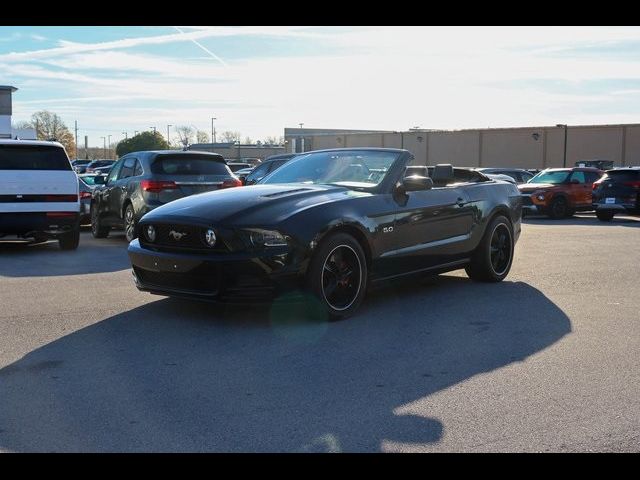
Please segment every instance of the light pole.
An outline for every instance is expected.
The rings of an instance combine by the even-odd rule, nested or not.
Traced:
[[[156,127],[154,126],[150,127],[148,128],[151,128],[153,131],[154,137],[156,134]]]
[[[137,136],[138,135],[138,131],[135,131],[134,129],[134,136]]]
[[[123,135],[124,133],[125,139],[126,141],[128,138],[128,132],[124,131],[126,132],[122,132]]]
[[[304,124],[305,123],[299,123],[299,126],[302,130],[302,128]]]
[[[211,139],[212,137],[212,143],[216,143],[216,133],[214,125],[214,121],[217,120],[217,117],[211,117],[211,130],[212,134]]]
[[[168,124],[167,127],[167,144],[170,145],[170,127],[174,125],[171,124]]]
[[[108,154],[110,160],[111,158],[111,140],[110,140],[112,135],[108,135],[108,143],[107,141],[108,147]]]
[[[566,124],[557,124],[556,127],[560,127],[564,128],[564,148],[563,163],[563,167],[566,168],[567,152],[567,137],[568,125]]]
[[[103,139],[103,156],[106,160],[106,136],[105,138],[104,136],[99,138]]]

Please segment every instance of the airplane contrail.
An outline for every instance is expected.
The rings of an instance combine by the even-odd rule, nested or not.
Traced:
[[[228,67],[228,65],[224,60],[214,53],[208,49],[206,47],[196,40],[192,38],[191,41],[204,51],[223,65],[223,66]],[[176,26],[172,27],[182,34],[186,33],[185,32]]]

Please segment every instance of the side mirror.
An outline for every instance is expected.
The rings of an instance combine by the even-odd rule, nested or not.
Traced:
[[[103,175],[98,175],[94,177],[94,184],[99,185],[103,185],[106,183],[105,178]]]
[[[416,175],[412,175],[403,178],[401,185],[401,187],[404,192],[417,191],[428,190],[433,188],[433,180],[429,177],[422,176]]]

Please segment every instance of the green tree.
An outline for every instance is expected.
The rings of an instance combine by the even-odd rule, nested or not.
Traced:
[[[116,148],[116,153],[118,158],[131,152],[151,150],[165,150],[170,148],[169,145],[163,137],[158,132],[154,133],[149,131],[146,131],[134,136],[119,142]]]
[[[65,148],[70,158],[76,158],[76,149],[75,140],[73,135],[59,115],[49,111],[43,110],[34,113],[31,118],[31,122],[21,122],[21,128],[36,128],[37,139],[42,140],[54,140],[60,142]]]

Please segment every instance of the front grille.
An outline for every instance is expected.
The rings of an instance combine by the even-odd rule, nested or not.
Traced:
[[[522,205],[525,206],[532,206],[533,204],[530,195],[522,195]]]
[[[203,273],[193,272],[185,273],[163,272],[157,272],[143,269],[138,267],[134,267],[135,274],[145,286],[151,288],[156,287],[161,290],[193,292],[205,295],[217,295],[219,282],[217,274],[209,272]]]
[[[222,239],[218,236],[215,246],[212,248],[207,246],[204,239],[207,228],[189,225],[157,224],[153,224],[156,231],[156,238],[154,242],[148,242],[145,231],[146,225],[141,226],[140,241],[143,246],[149,248],[154,248],[167,251],[186,250],[213,252],[223,252],[228,250]]]

